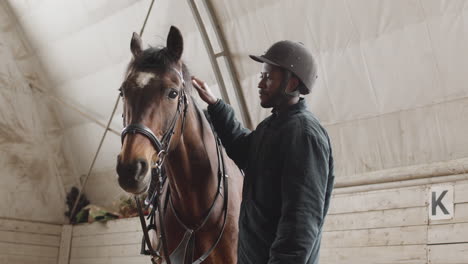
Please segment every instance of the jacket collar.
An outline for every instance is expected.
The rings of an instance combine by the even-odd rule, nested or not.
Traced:
[[[307,109],[307,106],[304,98],[300,98],[298,102],[295,104],[288,106],[285,111],[279,112],[274,108],[273,109],[272,111],[271,111],[274,117],[277,117],[290,116],[290,115],[301,111]]]

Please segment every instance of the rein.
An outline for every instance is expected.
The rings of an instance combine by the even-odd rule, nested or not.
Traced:
[[[146,209],[152,205],[151,211],[148,216],[149,224],[147,226],[140,199],[135,196],[136,203],[142,228],[143,234],[141,249],[141,254],[150,255],[152,263],[158,263],[158,261],[163,259],[160,252],[162,246],[166,264],[171,264],[171,260],[176,264],[197,264],[201,263],[209,256],[219,243],[224,232],[227,220],[228,202],[228,175],[226,174],[224,158],[221,148],[221,143],[214,130],[213,133],[215,137],[218,163],[218,189],[214,200],[201,224],[194,229],[190,229],[181,220],[170,198],[170,189],[168,184],[167,188],[164,206],[162,209],[161,198],[167,177],[163,166],[165,158],[169,151],[170,144],[175,131],[176,124],[181,114],[183,114],[182,118],[181,135],[183,134],[189,102],[185,90],[185,83],[182,73],[176,69],[172,68],[178,75],[182,83],[183,89],[178,101],[177,110],[171,122],[169,129],[165,132],[160,141],[150,128],[140,123],[130,124],[123,129],[121,135],[122,145],[126,135],[138,133],[143,135],[148,138],[158,153],[158,159],[156,163],[152,164],[151,175],[151,179],[148,198],[144,201],[147,205]],[[195,232],[199,231],[206,223],[213,211],[216,202],[221,192],[222,187],[224,191],[223,213],[224,218],[221,231],[216,241],[208,251],[195,261],[193,261],[195,239]],[[173,254],[176,256],[169,255],[167,244],[166,231],[164,225],[163,215],[166,211],[168,202],[172,211],[178,222],[185,230],[184,238],[179,245]],[[149,233],[151,229],[157,230],[155,219],[155,215],[158,210],[160,229],[160,243],[158,243],[158,248],[154,249],[151,244]],[[186,252],[180,252],[179,247]]]

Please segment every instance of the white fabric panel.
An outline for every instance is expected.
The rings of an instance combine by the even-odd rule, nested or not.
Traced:
[[[34,51],[40,59],[43,67],[52,84],[45,88],[63,101],[74,106],[84,113],[93,117],[106,125],[118,95],[118,89],[123,79],[125,70],[131,58],[130,42],[133,31],[139,33],[150,5],[150,1],[132,0],[104,1],[86,0],[74,1],[41,0],[43,1],[9,1]],[[145,47],[165,45],[168,32],[171,25],[177,26],[182,32],[185,44],[183,57],[191,72],[203,79],[220,94],[201,38],[186,1],[155,1],[142,38]],[[64,183],[67,189],[77,181],[77,175],[83,176],[87,174],[103,133],[105,129],[68,107],[60,105],[60,117],[63,121],[65,142],[73,151],[73,159],[76,165],[76,176],[64,175]],[[120,138],[114,134],[109,132],[94,167],[86,193],[92,202],[104,205],[112,205],[123,192],[117,185],[115,174],[115,161],[120,149]],[[120,131],[122,127],[122,108],[119,104],[111,126],[115,130]]]
[[[111,167],[113,168],[94,170],[93,171],[88,180],[87,186],[85,190],[85,194],[90,201],[95,201],[95,203],[108,209],[117,211],[119,208],[120,199],[123,197],[131,197],[131,195],[123,190],[118,183],[116,174],[115,167]],[[112,157],[116,160],[116,154],[114,153]]]
[[[35,5],[28,2],[12,2],[21,23],[36,50],[52,81],[55,85],[54,93],[66,102],[76,106],[84,112],[99,119],[103,123],[107,122],[118,94],[117,90],[123,78],[124,70],[130,59],[129,45],[131,32],[140,30],[149,5],[146,1],[114,1],[110,4],[106,1],[42,1],[41,5]],[[73,110],[63,107],[62,116],[66,127],[71,126],[88,121]],[[116,121],[118,130],[121,126],[120,117]],[[64,18],[61,14],[68,14]],[[92,146],[93,150],[98,147]]]
[[[385,115],[379,118],[381,139],[379,143],[381,147],[382,160],[385,165],[385,169],[397,167],[408,166],[415,164],[428,163],[445,160],[446,154],[444,145],[440,136],[439,129],[436,118],[436,110],[432,107],[426,107]]]
[[[64,130],[64,136],[70,139],[70,148],[74,150],[75,165],[82,176],[87,174],[98,147],[105,129],[99,127],[93,123],[87,123]],[[115,169],[115,163],[117,156],[120,151],[120,136],[108,132],[96,161],[94,168],[97,171],[104,170]]]
[[[64,204],[65,195],[61,175],[70,176],[72,172],[68,157],[63,151],[62,137],[60,133],[61,126],[53,104],[33,87],[44,88],[47,84],[40,69],[36,68],[39,64],[37,58],[33,55],[21,33],[20,27],[12,16],[5,2],[0,2],[0,15],[1,19],[0,38],[0,95],[0,165],[2,169],[0,173],[0,218],[9,218],[50,222],[63,222]]]
[[[51,41],[46,48],[38,50],[38,54],[45,67],[48,71],[49,75],[55,84],[60,84],[68,80],[83,77],[88,74],[94,73],[123,60],[129,61],[130,57],[128,52],[131,33],[135,28],[140,28],[145,15],[146,5],[133,5],[126,9],[91,26],[78,31],[70,33],[55,41]],[[126,53],[120,52],[124,50],[128,51]],[[52,5],[51,9],[56,8]]]
[[[446,157],[447,160],[460,158],[468,156],[468,106],[468,98],[463,98],[463,99],[454,101],[446,104],[439,105],[435,107],[437,121],[439,124],[441,135],[444,135],[442,139],[447,150]]]
[[[329,112],[334,109],[334,116],[325,115],[325,116],[320,115],[321,119],[325,122],[333,120],[349,120],[353,118],[371,116],[378,112],[378,104],[374,88],[367,75],[368,71],[367,65],[363,58],[363,55],[359,46],[354,45],[338,53],[325,53],[317,58],[327,70],[321,74],[325,86],[316,86],[315,91],[312,95],[313,100],[317,100],[324,94],[329,93],[323,100],[331,101],[331,109],[326,107],[326,105],[320,104],[312,110],[318,109],[318,114]],[[334,119],[328,119],[323,117],[330,117]]]
[[[356,0],[274,1],[244,1],[213,1],[234,60],[254,123],[257,123],[270,113],[258,105],[255,74],[259,71],[259,65],[248,58],[248,54],[264,52],[272,43],[284,39],[302,41],[316,57],[319,64],[318,74],[319,78],[311,95],[306,97],[310,108],[331,132],[338,176],[350,176],[366,172],[465,157],[468,144],[461,138],[465,129],[456,115],[463,111],[449,102],[467,97],[467,60],[467,1],[420,1],[416,0],[402,1],[381,0],[377,1]],[[439,110],[447,104],[446,111]]]
[[[94,166],[92,172],[89,177],[85,190],[85,195],[92,203],[115,210],[120,197],[129,195],[124,190],[119,187],[117,180],[115,169],[115,163],[120,150],[120,136],[108,132]],[[82,182],[88,173],[91,163],[95,155],[103,133],[103,129],[92,123],[88,123],[65,130],[65,137],[74,139],[70,141],[71,147],[74,151],[74,155],[76,166],[80,174]]]
[[[328,87],[326,80],[326,76],[323,72],[320,77],[316,80],[315,87],[313,88],[311,93],[306,99],[308,102],[309,110],[313,112],[321,121],[326,123],[331,124],[330,120],[335,120],[336,111],[335,107],[332,105],[331,100],[330,90],[325,87]],[[320,60],[322,56],[317,56],[317,59]],[[354,103],[350,101],[349,103]],[[348,91],[351,92],[351,90]]]
[[[380,125],[377,119],[366,119],[355,122],[351,122],[345,123],[340,126],[342,148],[341,146],[342,157],[348,162],[343,163],[345,175],[356,174],[383,169],[384,165],[381,157],[382,147],[379,143],[379,133],[368,133],[371,131],[378,131]],[[341,163],[339,159],[337,163]]]
[[[74,78],[56,86],[55,92],[60,95],[61,99],[77,107],[86,113],[101,121],[105,125],[108,121],[119,92],[118,90],[124,78],[123,73],[129,63],[125,60],[120,63],[109,66],[100,71],[94,72],[86,75],[81,78]],[[64,125],[67,127],[82,124],[89,121],[73,110],[65,109],[66,113],[64,115]],[[111,127],[118,131],[122,128],[121,116],[122,110],[118,110]]]
[[[246,100],[249,112],[255,124],[271,113],[259,106],[257,83],[261,65],[248,58],[248,54],[261,54],[274,42],[285,39],[303,42],[316,57],[319,64],[319,78],[310,96],[306,96],[309,107],[327,127],[332,138],[338,175],[351,177],[359,173],[465,157],[468,144],[465,139],[466,127],[462,122],[465,100],[468,95],[466,70],[468,66],[468,0],[315,0],[311,1],[297,0],[241,0],[237,1],[220,0],[212,2],[231,53]],[[10,2],[32,48],[42,62],[17,63],[18,69],[36,83],[106,124],[116,99],[125,68],[130,59],[129,45],[132,32],[140,30],[150,2],[138,0],[96,1],[92,0],[70,1],[44,0],[39,1],[15,0]],[[170,25],[176,25],[181,29],[185,42],[184,59],[193,74],[203,79],[220,94],[200,35],[186,1],[156,1],[143,36],[143,45],[164,45]],[[79,175],[86,174],[104,129],[64,106],[58,115],[51,115],[52,122],[63,123],[67,142],[62,142],[62,147],[68,146],[73,149]],[[120,143],[117,137],[110,132],[96,166],[98,181],[113,181],[111,172]],[[117,131],[121,128],[121,108],[119,107],[111,127]],[[29,56],[12,44],[14,56]],[[74,182],[70,173],[64,179],[64,184]],[[36,71],[42,64],[48,76]],[[49,88],[47,77],[51,79],[53,85]]]
[[[386,35],[392,32],[399,31],[403,29],[409,25],[416,24],[423,22],[424,18],[421,8],[419,0],[380,0],[376,1],[358,0],[346,0],[341,3],[348,9],[351,22],[358,33],[360,40],[368,40],[375,39],[383,35]]]
[[[376,93],[380,106],[380,113],[386,113],[428,104],[443,96],[442,90],[439,88],[436,77],[437,73],[425,25],[423,24],[414,24],[406,27],[400,31],[395,31],[381,36],[374,40],[362,43],[364,56],[368,66],[370,78]]]
[[[468,52],[466,48],[468,45],[468,20],[467,16],[468,10],[468,1],[421,1],[424,5],[424,10],[427,14],[428,18],[427,23],[427,29],[429,33],[438,71],[440,89],[444,92],[444,97],[437,99],[440,101],[468,96],[468,91],[466,83],[466,71],[462,69],[468,69]],[[442,15],[437,16],[431,12],[436,12],[435,7],[443,3],[445,7]]]
[[[122,10],[137,3],[142,1],[128,0],[102,1],[85,0],[77,1],[41,0],[33,1],[9,1],[15,11],[16,16],[29,39],[37,49],[46,49],[50,43],[62,39],[68,35],[85,29],[104,20]]]

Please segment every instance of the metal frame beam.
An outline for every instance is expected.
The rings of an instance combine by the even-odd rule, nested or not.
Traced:
[[[245,97],[243,92],[230,54],[231,54],[227,45],[217,17],[216,16],[213,6],[210,0],[201,0],[206,9],[212,26],[221,49],[220,53],[215,53],[212,45],[205,25],[202,19],[198,8],[194,0],[187,0],[191,9],[205,45],[212,66],[215,73],[215,76],[219,85],[223,99],[228,103],[230,102],[225,82],[217,59],[221,57],[226,57],[226,64],[228,73],[233,85],[236,97],[244,124],[248,128],[253,129],[252,121],[247,108]]]

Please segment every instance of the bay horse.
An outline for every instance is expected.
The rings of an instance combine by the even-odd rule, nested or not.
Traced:
[[[183,51],[183,38],[179,30],[172,26],[167,37],[166,47],[143,49],[141,38],[137,33],[133,33],[130,48],[133,55],[120,90],[123,102],[123,118],[125,127],[122,133],[122,147],[117,159],[118,184],[127,192],[138,195],[148,192],[149,203],[153,205],[153,212],[158,215],[149,227],[143,226],[145,232],[141,251],[150,255],[153,263],[189,264],[195,263],[226,264],[237,263],[237,251],[238,221],[241,197],[243,176],[237,166],[227,156],[204,114],[196,104],[191,95],[193,88],[189,71],[181,59]],[[165,173],[167,177],[166,182],[161,175]],[[145,221],[142,215],[139,220]]]

